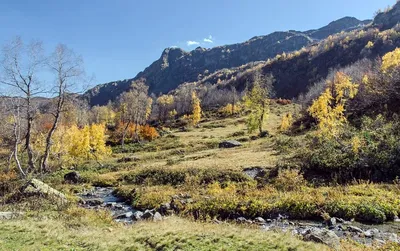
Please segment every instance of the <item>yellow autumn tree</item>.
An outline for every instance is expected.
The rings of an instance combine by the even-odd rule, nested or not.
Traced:
[[[242,109],[241,105],[242,104],[238,103],[234,105],[230,103],[222,107],[218,110],[218,112],[226,116],[230,115],[239,114]]]
[[[320,136],[329,138],[333,138],[338,136],[343,126],[347,121],[345,114],[345,107],[348,100],[354,98],[358,91],[358,84],[353,83],[351,78],[347,75],[341,72],[337,72],[333,80],[334,81],[328,81],[326,90],[322,93],[318,99],[314,101],[310,108],[308,110],[311,116],[317,120]]]
[[[156,102],[158,106],[158,118],[159,120],[164,121],[169,117],[172,107],[172,106],[174,103],[174,97],[171,95],[163,95],[159,97],[158,97],[156,101]]]
[[[400,48],[396,48],[395,50],[386,54],[382,57],[382,64],[381,69],[383,73],[388,73],[392,70],[400,65]]]
[[[191,119],[192,125],[196,125],[200,122],[201,118],[201,111],[202,113],[201,105],[201,101],[197,96],[195,92],[192,92],[192,114]]]
[[[287,113],[287,114],[283,116],[281,123],[280,127],[279,125],[279,130],[282,132],[286,132],[292,127],[293,121],[293,117],[291,113]]]
[[[272,75],[266,78],[259,73],[255,73],[253,86],[251,90],[247,92],[244,98],[244,104],[246,108],[250,113],[247,119],[247,128],[250,134],[251,133],[258,129],[260,134],[263,132],[263,125],[269,111],[269,94],[272,87],[273,79]]]

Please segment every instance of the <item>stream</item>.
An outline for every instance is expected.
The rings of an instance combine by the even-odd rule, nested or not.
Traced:
[[[317,221],[306,221],[292,220],[280,215],[274,219],[264,219],[260,217],[251,220],[240,217],[236,219],[236,223],[247,224],[255,224],[259,225],[261,230],[266,231],[278,231],[289,232],[295,235],[304,235],[311,231],[318,229],[324,230],[328,229],[332,231],[340,238],[350,238],[360,243],[369,245],[374,242],[383,243],[390,241],[400,243],[400,237],[396,234],[400,233],[400,222],[388,222],[384,224],[372,225],[355,222],[345,221],[336,217],[330,225]],[[105,209],[110,211],[115,221],[128,224],[132,224],[136,221],[144,219],[162,220],[162,215],[154,210],[147,210],[143,212],[132,207],[119,198],[113,195],[113,188],[94,187],[93,189],[79,195],[83,200],[82,206],[89,209]],[[214,223],[222,223],[215,219]]]

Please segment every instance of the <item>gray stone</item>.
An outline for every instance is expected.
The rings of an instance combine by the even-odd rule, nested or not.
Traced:
[[[364,236],[367,238],[372,238],[379,234],[379,230],[377,229],[371,229],[364,231]]]
[[[335,217],[331,217],[330,219],[326,221],[326,224],[329,226],[335,226],[337,223],[337,221]]]
[[[242,144],[239,142],[235,140],[228,140],[226,141],[220,142],[219,144],[219,148],[229,148],[240,147]]]
[[[260,224],[265,224],[266,223],[265,219],[262,218],[262,217],[258,217],[254,219],[254,222]]]
[[[239,223],[246,223],[247,221],[247,219],[243,217],[239,217],[235,220]]]
[[[322,243],[326,245],[335,250],[339,250],[340,248],[340,239],[333,231],[325,229],[313,228],[307,230],[303,236],[303,237],[305,241],[312,241],[318,243]]]
[[[353,226],[348,226],[347,229],[348,231],[353,232],[359,233],[363,233],[363,230],[357,227]]]
[[[153,216],[153,221],[162,221],[163,220],[162,216],[159,212],[155,212],[155,214]]]
[[[132,219],[137,221],[141,220],[143,216],[143,212],[141,211],[135,211],[132,216]]]

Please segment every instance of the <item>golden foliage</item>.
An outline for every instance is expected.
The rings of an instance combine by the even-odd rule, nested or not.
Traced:
[[[237,114],[241,112],[242,108],[240,103],[238,103],[234,105],[230,103],[225,106],[220,108],[218,111],[220,113],[226,116],[229,115]]]
[[[72,164],[73,163],[78,163],[81,161],[95,159],[100,160],[110,155],[112,149],[106,146],[106,130],[104,124],[92,124],[91,126],[87,125],[82,128],[79,128],[74,125],[70,127],[62,126],[57,129],[53,136],[51,148],[51,160],[58,160],[61,164],[66,163]],[[45,134],[40,134],[34,143],[35,150],[43,151],[45,146]]]
[[[365,47],[365,48],[370,49],[374,47],[374,43],[371,41],[369,41]]]
[[[352,78],[341,72],[337,72],[333,80],[327,83],[328,87],[317,100],[316,99],[308,110],[311,116],[315,118],[318,122],[319,131],[321,136],[330,137],[336,137],[340,131],[342,126],[347,122],[347,120],[344,113],[347,100],[354,98],[357,93],[359,85],[352,82]]]
[[[396,48],[395,50],[386,54],[382,57],[382,64],[381,69],[383,73],[387,73],[400,65],[400,48]]]
[[[200,102],[201,102],[199,98],[197,96],[195,92],[192,92],[192,114],[191,119],[192,125],[196,125],[200,122],[201,116],[201,111],[202,113]]]
[[[151,141],[160,136],[155,128],[148,125],[145,125],[140,127],[140,136],[146,140]]]
[[[267,86],[262,86],[262,80],[261,76],[256,76],[253,88],[248,92],[246,94],[244,98],[244,104],[246,108],[251,111],[247,119],[247,128],[250,133],[254,132],[258,128],[261,134],[262,131],[262,126],[268,114],[269,110],[269,103],[270,101],[268,97],[269,95],[269,91]]]
[[[293,122],[293,118],[291,113],[287,113],[287,114],[283,116],[281,123],[280,127],[279,125],[279,129],[281,132],[285,132],[289,130],[292,126]]]

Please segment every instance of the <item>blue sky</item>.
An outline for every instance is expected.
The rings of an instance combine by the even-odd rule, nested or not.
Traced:
[[[189,51],[199,46],[207,47],[242,42],[254,36],[267,34],[279,30],[305,30],[321,27],[336,19],[346,16],[353,16],[359,19],[371,19],[375,11],[394,4],[395,0],[275,0],[113,0],[0,0],[0,46],[16,36],[20,36],[26,41],[41,40],[49,51],[59,43],[64,43],[83,56],[86,70],[90,75],[94,74],[97,84],[133,77],[140,71],[159,58],[165,47],[177,46]]]

